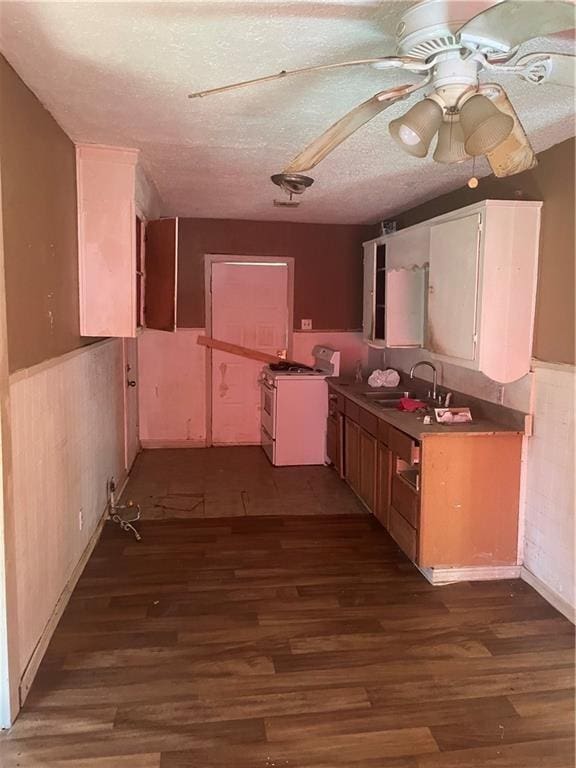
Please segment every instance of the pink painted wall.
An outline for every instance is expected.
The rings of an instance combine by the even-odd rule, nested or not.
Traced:
[[[175,446],[202,446],[206,441],[206,349],[197,344],[197,337],[204,334],[204,329],[179,329],[174,333],[146,330],[138,337],[140,439],[144,447]],[[317,344],[327,345],[342,350],[342,373],[352,375],[358,359],[366,364],[367,347],[362,342],[361,334],[353,332],[320,332],[293,333],[293,358],[305,363],[312,363],[311,349]]]
[[[201,445],[206,441],[206,349],[197,344],[197,337],[204,333],[203,329],[180,329],[174,333],[146,330],[138,337],[139,396],[140,438],[144,447],[153,447],[150,441]]]

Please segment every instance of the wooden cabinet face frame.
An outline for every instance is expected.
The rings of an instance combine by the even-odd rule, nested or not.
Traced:
[[[377,448],[377,439],[373,436],[364,430],[360,429],[359,437],[360,445],[359,488],[359,494],[361,498],[370,510],[374,512],[376,505],[377,463],[378,459]]]
[[[377,478],[376,503],[374,513],[383,526],[388,530],[389,528],[389,520],[391,497],[392,459],[392,453],[386,444],[379,442],[378,447]]]

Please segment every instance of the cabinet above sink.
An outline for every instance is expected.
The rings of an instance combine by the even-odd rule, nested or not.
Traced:
[[[481,371],[491,379],[503,383],[514,381],[530,370],[535,304],[541,202],[488,200],[364,243],[364,338],[369,345],[383,347],[421,347],[430,352],[433,358]]]

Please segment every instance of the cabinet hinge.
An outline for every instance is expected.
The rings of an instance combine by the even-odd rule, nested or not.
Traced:
[[[479,334],[475,333],[472,338],[474,344],[477,344],[478,342],[478,335]]]

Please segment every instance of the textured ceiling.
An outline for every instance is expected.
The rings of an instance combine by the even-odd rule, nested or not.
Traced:
[[[355,105],[388,86],[416,81],[414,75],[361,68],[304,76],[198,100],[187,100],[187,93],[290,68],[394,53],[393,35],[399,17],[413,2],[375,2],[368,0],[199,0],[192,2],[1,2],[0,7],[0,46],[7,59],[74,140],[140,148],[143,167],[158,189],[167,215],[340,223],[371,222],[391,215],[432,196],[461,186],[472,173],[472,164],[446,167],[408,156],[395,146],[387,131],[387,122],[408,109],[421,95],[394,106],[356,133],[314,170],[315,184],[295,210],[273,208],[272,200],[286,198],[268,179],[316,136]],[[571,90],[557,86],[532,86],[510,76],[503,81],[537,152],[574,135],[574,97]],[[561,35],[551,40],[531,41],[521,53],[537,50],[574,51],[573,35]],[[487,175],[489,168],[483,161],[476,164],[476,175]]]

